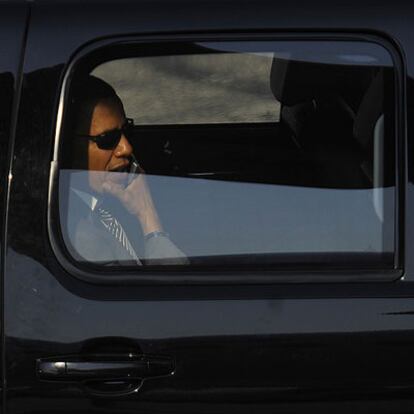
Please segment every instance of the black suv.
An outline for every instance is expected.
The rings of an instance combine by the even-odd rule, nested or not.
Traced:
[[[414,6],[404,2],[307,2],[183,0],[35,1],[0,2],[0,156],[2,321],[1,326],[1,396],[3,413],[283,413],[414,412],[414,253],[414,220],[412,100]]]

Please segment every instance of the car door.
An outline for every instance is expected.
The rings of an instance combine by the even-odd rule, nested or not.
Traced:
[[[408,245],[412,237],[403,209],[409,211],[411,187],[405,176],[405,88],[407,65],[399,48],[409,48],[409,35],[389,19],[385,8],[377,16],[361,9],[358,22],[320,4],[314,6],[325,18],[311,18],[306,8],[289,7],[282,11],[276,4],[231,2],[219,5],[205,2],[35,2],[30,3],[30,20],[24,57],[23,77],[12,162],[8,213],[5,281],[5,341],[6,413],[65,412],[213,412],[347,412],[352,409],[364,412],[411,411],[414,380],[412,373],[412,291]],[[164,263],[165,255],[146,256],[135,266],[114,253],[115,243],[102,228],[98,235],[86,220],[76,234],[77,215],[95,200],[84,192],[70,205],[72,174],[78,174],[88,186],[91,168],[78,162],[75,140],[85,138],[89,148],[99,148],[98,135],[76,129],[77,82],[91,75],[110,83],[122,99],[126,115],[133,115],[135,126],[126,137],[134,150],[165,229],[135,234],[146,242],[160,237],[176,243],[189,263]],[[126,232],[133,227],[130,221],[118,219]],[[393,32],[402,47],[382,33]],[[133,176],[126,188],[141,178]]]

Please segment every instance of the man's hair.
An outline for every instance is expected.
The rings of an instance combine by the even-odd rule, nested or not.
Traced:
[[[75,131],[79,134],[88,134],[94,109],[97,104],[101,102],[105,102],[114,105],[120,109],[121,113],[125,114],[122,101],[111,86],[103,80],[89,74],[87,77],[78,81],[73,85],[70,99],[72,110],[75,116],[73,117]]]
[[[103,80],[91,75],[89,75],[81,79],[76,80],[71,87],[69,100],[70,104],[65,119],[64,147],[63,149],[65,156],[62,160],[62,168],[68,168],[87,169],[87,156],[88,140],[85,138],[76,139],[76,135],[87,135],[89,134],[92,117],[94,109],[98,103],[105,103],[116,106],[123,115],[124,113],[124,108],[121,100],[112,87]]]

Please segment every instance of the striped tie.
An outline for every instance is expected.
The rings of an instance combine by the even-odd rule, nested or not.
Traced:
[[[142,263],[138,257],[125,232],[120,222],[107,210],[102,207],[97,206],[97,211],[100,220],[103,225],[114,237],[122,246],[131,258],[133,260],[139,265],[142,265]]]

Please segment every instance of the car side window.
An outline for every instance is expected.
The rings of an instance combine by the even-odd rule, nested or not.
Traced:
[[[395,120],[395,76],[392,55],[382,45],[364,41],[285,40],[281,41],[229,41],[179,42],[111,45],[83,56],[74,67],[68,79],[60,139],[58,200],[62,240],[69,256],[79,265],[134,267],[140,270],[153,266],[236,269],[391,269],[395,268],[396,203],[395,150],[397,139]]]

